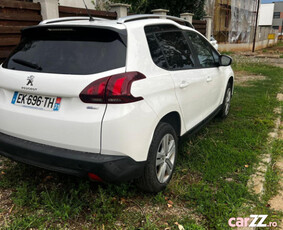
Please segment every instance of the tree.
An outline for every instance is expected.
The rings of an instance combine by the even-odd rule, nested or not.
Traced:
[[[131,8],[129,12],[138,14],[151,13],[151,10],[156,9],[160,9],[160,8],[169,10],[169,14],[175,16],[179,17],[181,13],[189,12],[195,14],[194,18],[197,19],[201,19],[205,14],[204,8],[205,0],[111,0],[114,2],[120,2],[124,3],[131,4]]]

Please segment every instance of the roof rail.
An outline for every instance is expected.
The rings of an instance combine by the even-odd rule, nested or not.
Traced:
[[[53,23],[62,22],[72,21],[81,20],[88,20],[91,18],[87,17],[64,17],[60,18],[53,19],[47,20],[45,20],[39,23],[41,25],[49,24]],[[93,19],[98,21],[109,20],[104,18],[93,17]]]
[[[192,28],[194,29],[194,26],[189,22],[183,19],[177,17],[164,15],[150,14],[141,14],[137,15],[133,15],[125,17],[119,18],[117,21],[118,24],[122,24],[127,22],[139,20],[148,19],[157,19],[155,18],[162,19],[168,19]]]

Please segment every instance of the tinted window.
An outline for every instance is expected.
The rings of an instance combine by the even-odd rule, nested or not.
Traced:
[[[192,57],[192,54],[190,50],[187,42],[182,32],[176,31],[174,32],[173,32],[156,33],[156,36],[159,43],[167,61],[170,69],[175,70],[192,68],[194,65]]]
[[[218,52],[217,52],[213,49],[211,49],[212,51],[213,56],[216,64],[219,65],[220,61],[219,59],[220,59]]]
[[[147,39],[151,54],[153,60],[157,66],[171,70],[189,69],[194,67],[194,63],[191,51],[185,38],[182,31],[177,28],[178,27],[167,25],[155,26],[149,26],[144,29],[147,31]],[[167,31],[163,33],[162,29],[167,29]],[[174,30],[175,31],[169,31]]]
[[[186,32],[186,33],[191,41],[197,54],[199,62],[202,68],[203,67],[213,67],[218,66],[217,61],[219,64],[219,60],[215,60],[215,58],[219,58],[216,52],[213,54],[212,52],[212,48],[209,42],[204,39],[203,37],[196,33],[192,32]]]
[[[151,55],[153,60],[156,65],[162,68],[168,68],[168,66],[164,56],[158,43],[157,42],[154,34],[149,34],[151,35],[147,35],[148,44],[150,49]]]
[[[75,28],[41,28],[37,29],[32,29],[28,32],[24,32],[22,40],[20,44],[8,60],[4,63],[3,67],[5,68],[26,71],[51,73],[66,74],[77,74],[81,75],[86,74],[93,74],[125,66],[126,54],[126,47],[119,34],[113,31],[103,29]]]

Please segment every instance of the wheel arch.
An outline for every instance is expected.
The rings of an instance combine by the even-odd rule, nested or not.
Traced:
[[[234,89],[234,78],[235,77],[231,76],[228,81],[227,85],[228,87],[228,84],[231,84],[232,92],[233,95]]]
[[[181,130],[182,126],[181,122],[181,118],[180,114],[176,111],[172,111],[174,112],[171,112],[167,114],[162,117],[158,124],[161,122],[164,122],[169,124],[172,125],[172,126],[176,132],[177,136],[179,137],[181,134]]]

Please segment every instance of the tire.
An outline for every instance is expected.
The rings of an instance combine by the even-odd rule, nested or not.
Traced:
[[[143,176],[137,180],[137,185],[140,189],[144,191],[153,193],[157,193],[165,189],[172,177],[175,166],[178,147],[178,138],[174,129],[170,124],[161,122],[157,127],[154,134],[151,145],[149,150],[148,157]]]
[[[219,113],[219,117],[223,119],[227,118],[227,117],[229,114],[231,102],[232,94],[232,87],[231,83],[228,83],[225,93],[224,99],[222,105],[222,107]]]

